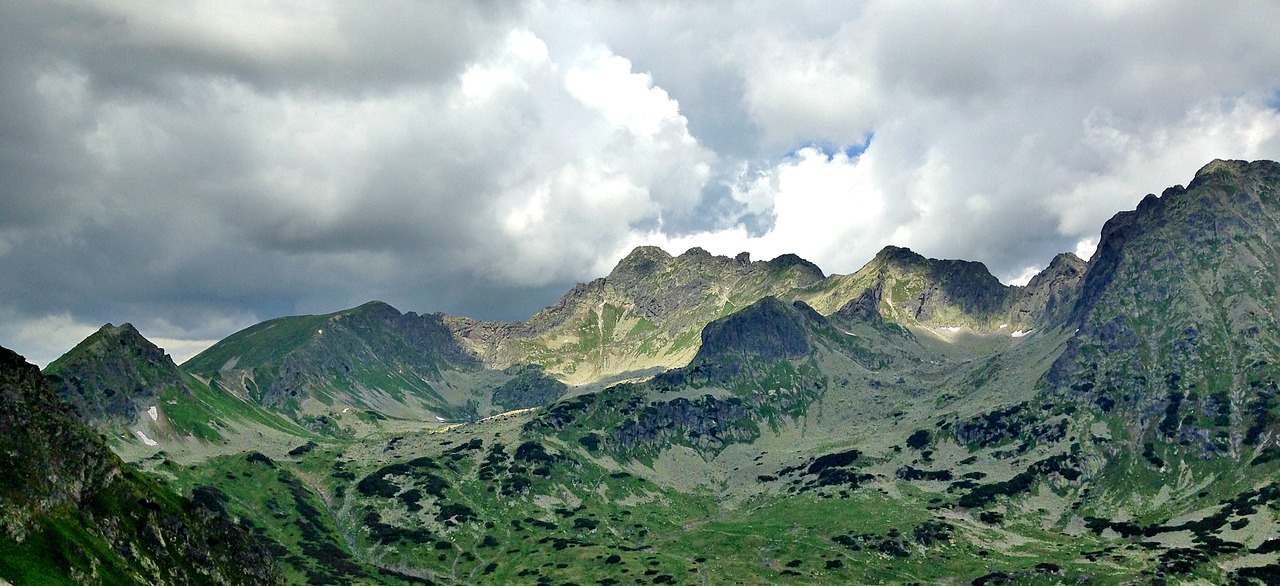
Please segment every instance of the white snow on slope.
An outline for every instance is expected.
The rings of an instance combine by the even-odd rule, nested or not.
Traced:
[[[143,431],[137,430],[134,432],[143,443],[148,446],[157,446],[159,443],[149,438]]]
[[[158,410],[157,406],[151,406],[147,411],[148,415],[149,415],[153,422],[158,420]]]

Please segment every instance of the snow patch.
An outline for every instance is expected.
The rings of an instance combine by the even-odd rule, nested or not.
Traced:
[[[1020,338],[1025,336],[1033,332],[1035,330],[1017,330],[1011,334],[1011,337],[1016,338]]]
[[[954,326],[952,327],[947,327],[941,328],[945,330],[946,330],[950,332],[959,332],[962,328],[958,326]]]
[[[158,442],[155,441],[148,437],[142,430],[137,430],[133,433],[135,433],[140,440],[147,446],[158,446]]]
[[[1005,329],[1009,327],[1009,324],[1005,323],[1006,324],[1000,324],[999,329]]]
[[[146,411],[153,422],[158,421],[158,407],[153,405]]]

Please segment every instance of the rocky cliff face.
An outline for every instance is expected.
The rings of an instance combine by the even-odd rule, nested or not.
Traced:
[[[461,320],[453,322],[457,335],[473,340],[491,368],[506,368],[515,364],[538,364],[557,377],[576,385],[631,373],[645,373],[686,364],[698,350],[702,326],[768,296],[782,296],[799,287],[809,286],[825,278],[818,267],[791,254],[768,261],[751,261],[746,253],[733,258],[712,255],[697,247],[675,257],[656,247],[639,247],[622,260],[607,277],[576,286],[553,305],[541,311],[520,327],[485,326]]]
[[[0,468],[6,472],[0,475],[0,553],[0,577],[20,584],[59,578],[80,583],[145,584],[269,584],[282,582],[268,551],[243,529],[218,512],[181,498],[122,464],[96,433],[80,423],[38,370],[13,352],[0,347]]]
[[[1070,252],[1057,255],[1046,269],[1032,278],[1026,286],[1013,288],[1016,292],[1005,322],[1017,329],[1025,329],[1058,325],[1066,321],[1078,298],[1082,280],[1088,264]]]
[[[1051,386],[1088,398],[1104,410],[1121,412],[1141,430],[1194,447],[1204,453],[1239,454],[1244,446],[1273,444],[1280,398],[1280,373],[1273,361],[1280,348],[1280,328],[1275,316],[1280,308],[1280,248],[1274,240],[1280,221],[1280,164],[1272,162],[1214,161],[1198,172],[1188,188],[1172,187],[1159,196],[1148,195],[1134,211],[1118,214],[1104,226],[1099,246],[1084,276],[1079,297],[1069,313],[1070,323],[1078,329],[1047,378]]]
[[[768,362],[799,358],[810,353],[809,332],[805,322],[825,323],[825,319],[802,302],[796,301],[791,308],[775,297],[766,297],[760,301],[731,315],[707,325],[702,334],[702,346],[698,355],[698,362],[719,362],[731,357],[753,358]]]
[[[980,263],[970,261],[929,259],[906,248],[887,246],[859,271],[848,275],[837,275],[796,294],[825,315],[835,313],[862,321],[888,320],[903,325],[918,325],[930,327],[963,327],[980,332],[1036,327],[1056,314],[1062,304],[1073,301],[1075,283],[1079,278],[1083,263],[1071,255],[1060,256],[1026,287],[1004,286]]]
[[[802,301],[788,303],[773,297],[765,297],[751,305],[706,325],[698,353],[688,365],[664,372],[643,383],[618,385],[600,392],[563,401],[548,409],[530,428],[562,431],[568,428],[600,437],[598,446],[626,458],[658,454],[673,445],[683,445],[708,455],[717,453],[732,443],[748,443],[760,437],[762,427],[800,416],[828,384],[813,359],[821,347],[839,346],[837,334],[824,318]],[[696,398],[668,396],[699,389],[718,389],[729,396],[703,394]]]

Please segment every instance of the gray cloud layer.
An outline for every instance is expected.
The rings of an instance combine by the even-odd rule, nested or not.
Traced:
[[[99,0],[90,2],[25,2],[0,5],[0,340],[43,364],[103,322],[131,321],[179,354],[259,320],[290,313],[331,311],[377,297],[405,309],[508,319],[526,318],[576,281],[602,275],[629,247],[652,242],[677,252],[695,244],[726,255],[747,249],[760,258],[793,251],[836,273],[854,271],[884,244],[908,245],[927,255],[981,260],[1006,280],[1041,266],[1056,252],[1087,247],[1105,219],[1148,193],[1185,180],[1209,158],[1280,158],[1280,41],[1273,32],[1280,10],[1274,3],[947,3],[877,2],[721,3],[481,2],[279,3],[197,2],[170,6]]]

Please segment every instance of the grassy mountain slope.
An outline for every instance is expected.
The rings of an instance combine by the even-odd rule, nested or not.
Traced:
[[[347,407],[388,416],[422,419],[467,417],[476,410],[471,389],[478,385],[468,375],[482,370],[476,357],[458,346],[438,315],[403,314],[385,303],[371,302],[352,309],[325,315],[285,317],[264,322],[232,335],[184,363],[183,369],[210,379],[212,385],[298,418],[332,417]]]
[[[180,449],[183,444],[202,445],[218,451],[217,445],[228,444],[237,436],[252,434],[258,442],[267,435],[275,438],[305,436],[309,433],[286,418],[259,405],[211,387],[204,381],[179,369],[168,355],[127,324],[118,327],[107,324],[47,367],[44,372],[63,399],[70,403],[82,420],[106,435],[127,456],[149,455],[160,449]]]

